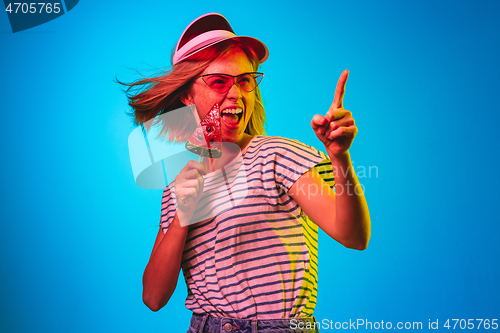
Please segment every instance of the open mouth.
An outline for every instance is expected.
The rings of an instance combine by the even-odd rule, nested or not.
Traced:
[[[227,125],[237,125],[241,119],[243,115],[243,111],[242,108],[230,108],[223,110],[221,113],[221,117]]]

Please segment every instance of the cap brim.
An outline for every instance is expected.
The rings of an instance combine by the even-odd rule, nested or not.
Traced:
[[[234,40],[241,43],[249,46],[254,49],[259,59],[260,63],[262,63],[266,61],[269,55],[268,49],[264,43],[257,39],[252,37],[244,36],[236,36],[234,37],[222,38],[184,55],[178,59],[175,63],[178,63],[182,61],[191,57],[201,51],[212,46],[228,40]]]

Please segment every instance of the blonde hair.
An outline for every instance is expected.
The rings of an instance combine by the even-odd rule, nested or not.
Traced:
[[[133,111],[129,113],[136,125],[141,125],[158,116],[185,106],[181,101],[181,96],[187,92],[195,79],[216,59],[237,47],[244,51],[256,72],[260,65],[256,52],[251,48],[237,40],[229,40],[210,47],[195,54],[189,58],[173,65],[171,71],[166,71],[159,76],[141,79],[131,83],[117,82],[128,87],[126,93]],[[168,133],[169,141],[185,142],[196,128],[196,122],[192,113],[172,113],[167,123],[163,124],[164,133]],[[265,135],[264,125],[266,120],[265,111],[259,87],[254,90],[256,99],[255,106],[245,132],[250,135]]]

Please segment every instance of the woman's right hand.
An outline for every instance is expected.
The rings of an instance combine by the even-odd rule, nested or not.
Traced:
[[[204,180],[202,176],[207,174],[205,167],[199,162],[192,161],[191,159],[175,178],[175,193],[177,201],[177,206],[181,214],[181,212],[189,215],[193,213],[203,193],[204,185]]]

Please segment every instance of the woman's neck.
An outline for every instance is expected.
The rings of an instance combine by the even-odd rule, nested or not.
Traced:
[[[244,151],[248,145],[252,140],[255,137],[248,134],[244,133],[241,140],[239,142],[235,143],[240,147],[240,151]]]

